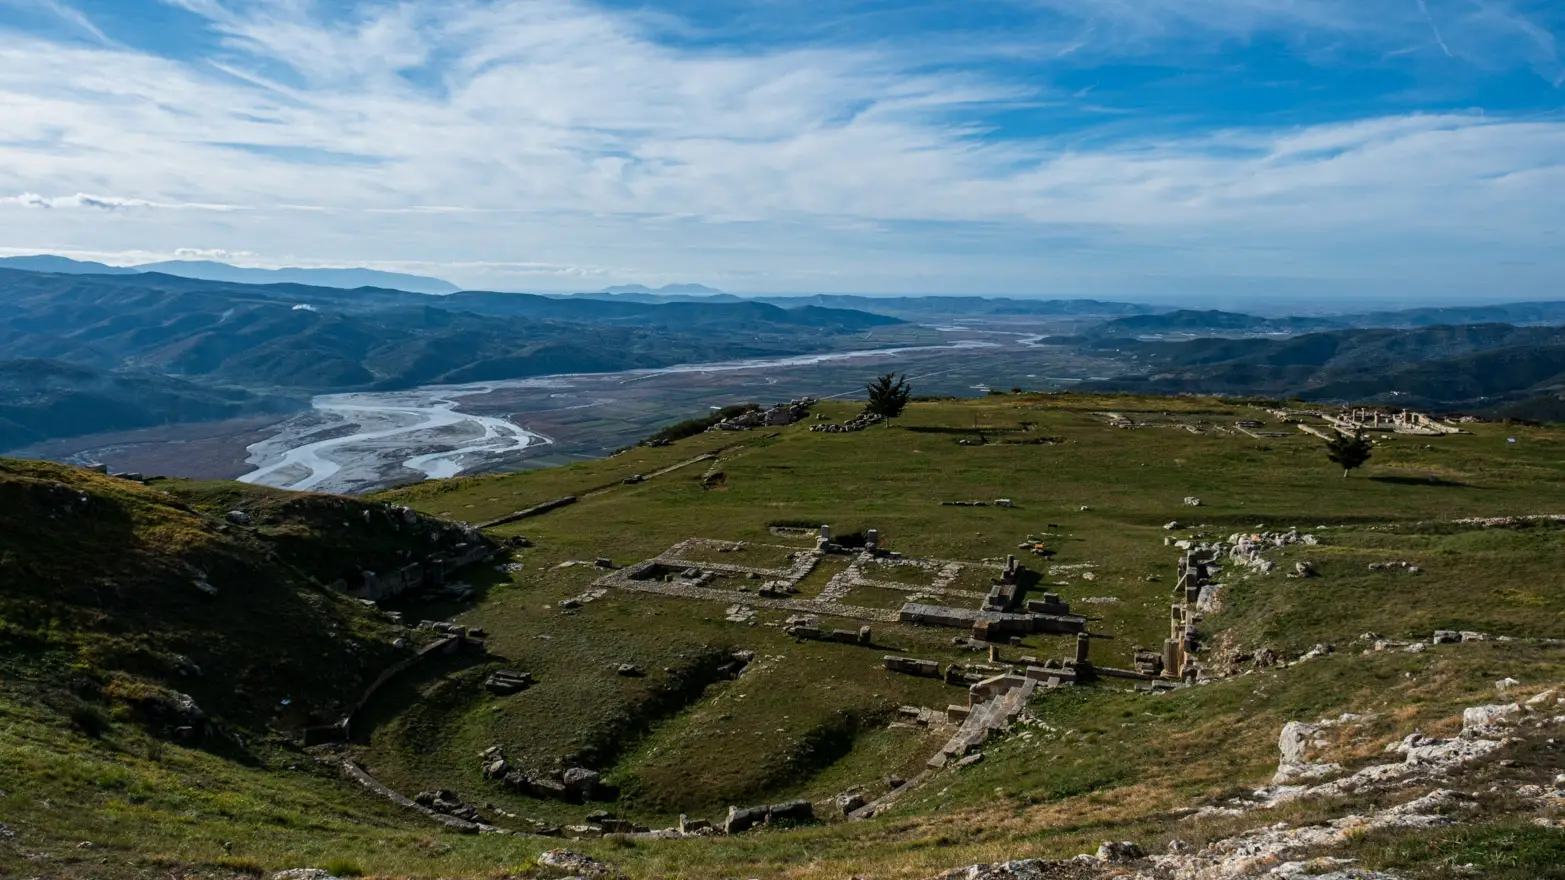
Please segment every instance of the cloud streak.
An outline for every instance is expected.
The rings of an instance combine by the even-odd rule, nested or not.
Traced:
[[[250,251],[284,264],[416,262],[471,286],[570,286],[574,278],[731,281],[737,289],[901,288],[1091,292],[1106,279],[1128,291],[1146,274],[1274,273],[1279,251],[1298,275],[1405,278],[1421,253],[1437,252],[1440,276],[1486,278],[1484,248],[1532,257],[1540,230],[1565,226],[1565,121],[1400,107],[1352,120],[1167,128],[1147,109],[1118,108],[1113,123],[1067,123],[1125,95],[1019,76],[977,61],[972,40],[911,54],[902,41],[691,45],[665,38],[668,22],[568,0],[460,0],[364,5],[328,19],[305,0],[236,5],[215,0],[165,0],[201,18],[214,40],[189,58],[168,58],[115,45],[84,46],[13,31],[0,46],[0,194],[0,232],[8,241],[96,251]],[[1065,61],[1177,51],[1288,28],[1378,48],[1412,40],[1442,59],[1493,58],[1498,47],[1527,45],[1526,63],[1548,69],[1552,32],[1517,9],[1480,4],[1447,26],[1444,56],[1427,43],[1440,0],[1421,0],[1382,20],[1343,0],[1027,0],[1037,28],[1023,39],[1079,47]],[[1542,255],[1539,272],[1561,268],[1561,257]],[[1009,130],[1019,115],[1033,128]]]
[[[83,209],[103,211],[120,211],[134,209],[155,209],[225,211],[239,210],[235,206],[214,204],[188,203],[163,203],[141,199],[80,193],[64,196],[46,196],[29,192],[11,196],[0,197],[0,204],[27,208],[51,210],[58,209],[62,210]]]

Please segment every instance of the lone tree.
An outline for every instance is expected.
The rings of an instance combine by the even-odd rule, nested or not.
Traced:
[[[888,419],[897,417],[905,409],[911,394],[911,387],[906,381],[905,377],[901,377],[894,373],[889,373],[878,377],[867,386],[868,396],[867,410]]]
[[[1362,431],[1355,431],[1352,435],[1339,433],[1326,441],[1326,450],[1329,460],[1344,468],[1344,479],[1350,472],[1366,463],[1372,455],[1372,445],[1363,435]]]

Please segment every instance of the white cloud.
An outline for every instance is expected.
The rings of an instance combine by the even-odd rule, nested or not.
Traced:
[[[219,248],[176,248],[173,253],[174,258],[182,260],[202,260],[230,262],[251,260],[257,256],[253,251],[235,251]]]
[[[45,196],[31,192],[25,192],[18,195],[0,197],[0,205],[11,205],[29,208],[54,209],[93,209],[103,211],[116,211],[126,209],[154,208],[222,211],[235,210],[235,206],[194,203],[162,203],[143,199],[96,195],[81,193],[65,196]]]
[[[589,280],[704,281],[737,289],[846,287],[1092,291],[1107,278],[1131,291],[1142,274],[1280,272],[1408,278],[1410,271],[1455,278],[1450,261],[1505,240],[1504,250],[1544,249],[1538,231],[1565,226],[1565,122],[1404,113],[1350,123],[1138,137],[1089,148],[1059,137],[990,139],[976,110],[1076,97],[1048,94],[891,47],[677,48],[658,41],[643,21],[572,0],[453,0],[373,7],[328,24],[303,0],[230,7],[214,0],[176,0],[223,34],[223,48],[210,59],[181,63],[114,46],[68,46],[14,33],[0,43],[0,193],[0,238],[39,249],[211,255],[273,265],[360,264],[445,275],[470,286],[569,288]],[[1244,35],[1281,24],[1394,42],[1390,25],[1370,20],[1345,0],[1036,1],[1125,51],[1188,34]],[[1545,40],[1491,5],[1480,24],[1440,21],[1453,53],[1528,41],[1546,64]],[[1412,2],[1391,20],[1428,40],[1429,25]],[[1427,0],[1436,20],[1450,8]]]
[[[91,195],[80,193],[68,196],[47,197],[31,192],[7,197],[0,197],[0,204],[16,205],[29,208],[56,209],[66,209],[83,208],[103,210],[116,210],[128,208],[153,207],[154,203],[143,200]]]

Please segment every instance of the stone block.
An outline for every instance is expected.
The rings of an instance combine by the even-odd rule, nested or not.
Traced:
[[[723,823],[722,828],[723,832],[730,835],[740,833],[766,821],[769,816],[769,807],[765,806],[742,808],[730,806],[728,814]]]
[[[940,677],[940,666],[937,661],[897,656],[893,655],[885,655],[883,659],[884,668],[891,671],[918,676],[935,678]]]

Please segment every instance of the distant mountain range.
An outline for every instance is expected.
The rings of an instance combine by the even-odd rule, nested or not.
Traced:
[[[116,372],[53,360],[33,359],[0,360],[0,449],[16,448],[51,438],[186,422],[208,421],[267,412],[287,412],[304,406],[305,400],[253,393],[242,389],[212,387],[172,377],[140,371]]]
[[[1055,338],[1052,343],[1073,342],[1086,351],[1107,352],[1132,361],[1126,375],[1082,385],[1083,389],[1158,394],[1215,394],[1296,397],[1313,401],[1380,403],[1427,409],[1558,419],[1565,415],[1565,326],[1518,327],[1507,324],[1459,324],[1404,328],[1353,329],[1298,335],[1283,339],[1252,338],[1238,339],[1207,338],[1182,341],[1139,341],[1121,338]]]
[[[1111,319],[1091,329],[1091,335],[1102,337],[1134,337],[1148,335],[1188,334],[1290,334],[1340,328],[1348,325],[1339,319],[1304,317],[1268,318],[1215,310],[1177,310],[1160,314],[1135,315]]]
[[[295,268],[265,269],[238,267],[215,261],[166,261],[123,267],[50,255],[0,258],[0,268],[63,274],[120,275],[158,273],[194,279],[253,284],[291,283],[345,289],[373,287],[427,294],[447,294],[461,290],[457,286],[437,278],[357,268],[331,268],[313,269]]]
[[[201,420],[275,410],[284,400],[300,406],[313,393],[511,379],[558,373],[618,371],[704,361],[812,353],[861,345],[864,331],[904,323],[896,318],[811,305],[788,308],[752,301],[650,304],[500,293],[464,292],[439,297],[370,287],[350,290],[289,284],[254,285],[191,279],[157,273],[57,274],[0,268],[0,449],[55,437],[178,421]]]
[[[1216,310],[1181,310],[1113,318],[1091,328],[1083,334],[1099,338],[1130,338],[1152,336],[1231,336],[1288,335],[1354,328],[1415,328],[1448,325],[1502,323],[1520,326],[1555,324],[1565,322],[1565,302],[1523,302],[1482,306],[1425,308],[1355,313],[1323,317],[1266,317]]]
[[[703,295],[722,294],[723,291],[696,283],[674,283],[655,289],[639,284],[618,285],[605,288],[597,292],[605,294],[637,294],[672,295]]]

